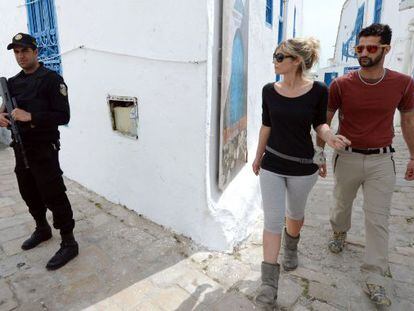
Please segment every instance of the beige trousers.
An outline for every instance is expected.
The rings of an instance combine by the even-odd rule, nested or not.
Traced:
[[[365,215],[365,232],[366,242],[364,260],[361,270],[363,274],[365,282],[385,286],[385,281],[383,277],[388,270],[388,247],[389,233],[388,229],[391,200],[396,180],[395,164],[391,153],[370,155],[366,155],[344,151],[336,151],[333,156],[333,166],[335,181],[334,196],[336,200],[335,206],[330,210],[330,221],[333,230],[337,232],[347,232],[351,226],[351,221],[352,205],[358,190],[362,185],[363,196],[364,200],[363,207]]]

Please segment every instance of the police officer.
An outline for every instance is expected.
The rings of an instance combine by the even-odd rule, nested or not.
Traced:
[[[7,49],[13,49],[16,60],[22,71],[8,80],[8,86],[11,94],[16,99],[18,108],[14,109],[11,114],[12,118],[17,121],[26,153],[29,168],[26,167],[19,149],[14,148],[16,161],[15,171],[21,196],[26,203],[36,223],[36,228],[32,235],[21,246],[23,250],[29,250],[52,237],[52,232],[46,218],[47,209],[52,210],[54,227],[60,230],[62,240],[60,249],[49,261],[45,267],[49,270],[54,270],[61,267],[78,255],[78,245],[73,236],[74,223],[73,214],[70,203],[67,197],[58,158],[58,152],[60,148],[58,126],[67,124],[70,118],[67,88],[62,77],[55,72],[44,67],[42,63],[37,60],[38,52],[36,40],[28,34],[18,33],[13,38]],[[10,124],[4,109],[0,113],[0,126],[6,127]]]

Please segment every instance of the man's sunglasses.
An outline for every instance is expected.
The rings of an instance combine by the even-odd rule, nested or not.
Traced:
[[[358,45],[354,47],[356,53],[361,54],[366,48],[367,52],[373,54],[377,52],[379,48],[382,48],[390,46],[388,45]]]
[[[290,58],[294,59],[294,57],[290,55],[286,55],[282,53],[274,53],[273,56],[273,61],[277,61],[279,63],[284,62],[282,61],[286,58]]]

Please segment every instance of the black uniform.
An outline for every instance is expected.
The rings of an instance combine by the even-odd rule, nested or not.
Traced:
[[[61,230],[63,234],[72,232],[74,227],[73,213],[66,192],[58,157],[60,135],[57,126],[69,123],[70,115],[67,88],[62,77],[53,71],[45,68],[41,62],[39,67],[33,74],[26,74],[22,71],[14,77],[8,80],[8,85],[12,96],[16,98],[18,108],[31,113],[32,118],[31,122],[18,122],[21,131],[21,135],[30,168],[26,169],[20,152],[15,147],[16,164],[15,171],[17,178],[20,192],[37,224],[43,224],[46,220],[46,208],[50,209],[53,214],[54,227]]]

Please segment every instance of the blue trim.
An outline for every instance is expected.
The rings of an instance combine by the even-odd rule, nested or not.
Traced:
[[[39,53],[39,60],[43,62],[46,67],[61,74],[62,70],[58,34],[56,12],[54,2],[54,0],[40,0],[36,1],[30,0],[26,0],[26,5],[28,16],[28,26],[29,32],[37,41]]]
[[[381,0],[377,0],[375,1],[374,18],[374,23],[379,23],[381,22],[382,4],[383,1]]]
[[[279,15],[278,32],[278,44],[282,42],[283,40],[284,20],[283,22],[284,15],[283,17],[284,11],[284,0],[280,0],[280,8]]]
[[[359,70],[360,68],[360,66],[347,66],[349,67],[344,67],[344,75],[352,71]]]
[[[269,26],[273,26],[273,0],[266,0],[266,24]]]
[[[278,44],[279,44],[283,41],[284,23],[284,0],[280,0],[280,9],[278,19],[279,19],[278,26]],[[275,81],[279,81],[281,80],[281,76],[278,74],[277,73]]]
[[[297,37],[296,36],[296,13],[297,15],[296,5],[294,8],[294,13],[293,28],[293,38]]]

